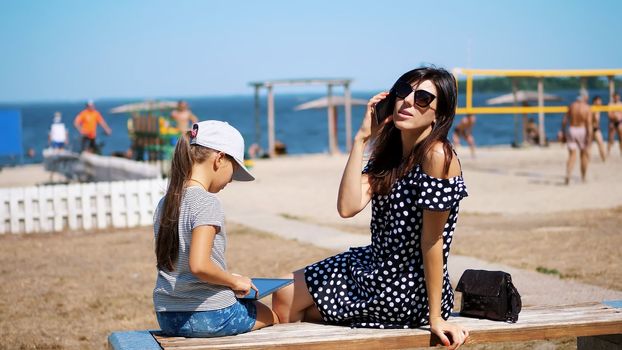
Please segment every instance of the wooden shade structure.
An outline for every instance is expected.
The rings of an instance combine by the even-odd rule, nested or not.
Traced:
[[[328,129],[334,133],[329,135],[329,150],[331,154],[339,154],[337,131],[338,110],[337,107],[341,106],[345,106],[346,101],[345,96],[332,96],[331,100],[329,101],[328,97],[324,97],[307,102],[299,105],[294,108],[295,111],[298,111],[312,109],[318,109],[331,108],[331,104],[333,110],[331,123],[333,127]],[[351,105],[361,105],[359,106],[367,105],[368,100],[350,98]],[[346,131],[345,139],[348,139],[351,135]]]
[[[334,117],[333,86],[343,86],[344,90],[344,103],[346,123],[346,146],[349,152],[352,143],[351,136],[352,131],[351,114],[351,108],[352,104],[350,86],[352,79],[344,79],[335,78],[331,79],[299,79],[277,80],[250,82],[249,85],[254,87],[255,107],[256,142],[259,141],[261,133],[259,121],[260,116],[259,99],[259,93],[261,88],[267,88],[268,148],[268,152],[271,158],[276,155],[275,148],[275,131],[274,86],[296,86],[325,85],[327,88],[327,111],[329,148],[333,154],[336,150],[337,146],[331,136],[335,134],[334,125],[331,121]]]

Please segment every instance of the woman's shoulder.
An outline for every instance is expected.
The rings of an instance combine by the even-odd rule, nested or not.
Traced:
[[[460,200],[468,195],[467,189],[462,176],[459,162],[455,153],[448,143],[446,148],[441,141],[431,147],[420,165],[417,165],[416,177],[412,179],[411,183],[416,192],[416,201],[415,205],[420,208],[433,211],[444,211],[453,208]],[[445,166],[446,158],[449,163],[449,171],[445,172]]]
[[[461,174],[461,166],[456,154],[450,144],[440,141],[436,141],[424,155],[421,166],[422,171],[427,175],[441,179],[445,179],[462,175]],[[449,166],[448,171],[445,170],[447,161],[449,161]]]

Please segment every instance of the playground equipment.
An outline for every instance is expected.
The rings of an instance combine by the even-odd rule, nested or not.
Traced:
[[[128,113],[132,116],[128,120],[128,133],[131,143],[131,155],[134,160],[153,162],[157,162],[170,160],[175,147],[176,141],[180,134],[179,130],[173,126],[173,121],[170,117],[170,111],[177,106],[177,102],[171,101],[146,101],[137,103],[123,105],[111,109],[110,113],[117,114],[124,113]]]

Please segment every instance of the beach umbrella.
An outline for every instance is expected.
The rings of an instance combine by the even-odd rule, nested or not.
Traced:
[[[538,92],[536,91],[516,90],[516,96],[512,93],[506,94],[499,96],[486,100],[486,104],[489,105],[507,104],[512,103],[538,102]],[[543,94],[544,98],[544,101],[560,101],[563,99],[561,97],[556,95],[550,94]]]
[[[539,102],[539,95],[537,91],[525,90],[515,90],[514,92],[496,97],[486,100],[486,104],[490,105],[507,104],[513,103],[515,105],[519,104],[527,105],[531,102]],[[523,129],[522,133],[519,132],[518,119],[516,115],[514,115],[515,132],[515,144],[519,145],[518,135],[521,135],[520,144],[524,142],[526,135],[526,131],[525,127],[527,122],[527,115],[525,113],[522,119]],[[543,93],[542,95],[544,101],[562,101],[561,97],[556,95]]]
[[[128,104],[122,105],[111,109],[109,113],[115,114],[126,113],[147,112],[160,110],[173,109],[177,107],[177,101],[161,101],[149,100],[151,101],[146,101]]]
[[[338,119],[337,106],[345,106],[346,102],[345,96],[340,96],[331,96],[329,104],[328,96],[324,97],[301,104],[295,107],[294,110],[296,111],[312,109],[320,109],[329,108],[329,147],[331,153],[339,153],[337,145],[338,144],[337,135],[337,121]],[[350,98],[350,105],[366,105],[367,101],[366,100]],[[346,141],[349,137],[347,123],[349,121],[346,121]],[[332,111],[330,108],[332,105]]]

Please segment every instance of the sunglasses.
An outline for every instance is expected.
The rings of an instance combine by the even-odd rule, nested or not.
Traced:
[[[428,107],[431,103],[436,97],[436,96],[427,91],[423,90],[416,90],[408,83],[401,81],[395,83],[392,90],[398,98],[404,99],[414,91],[414,100],[416,105],[422,108]]]

